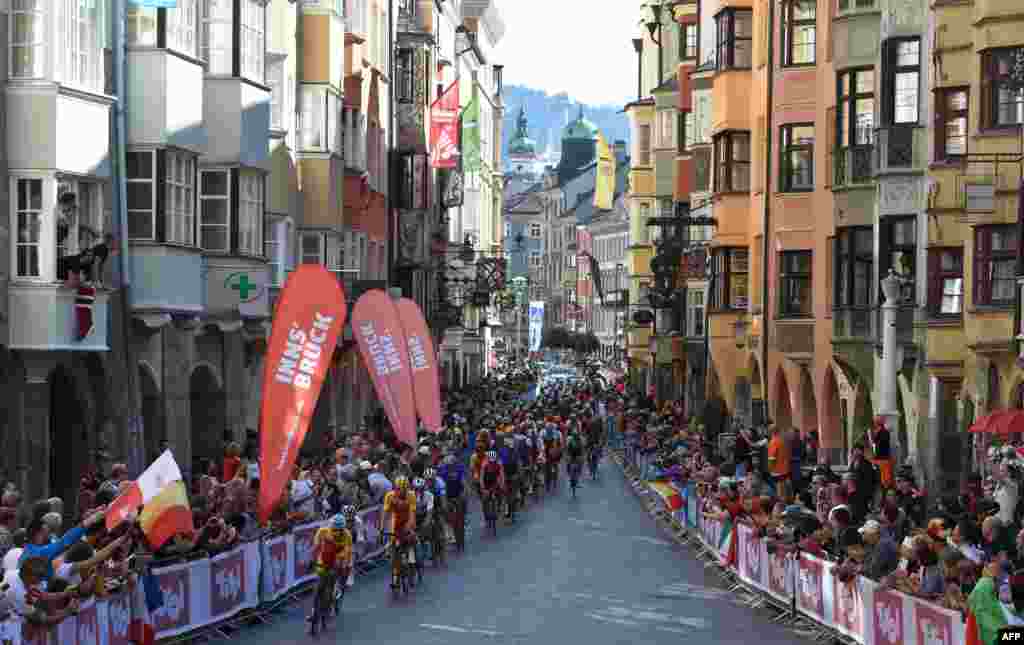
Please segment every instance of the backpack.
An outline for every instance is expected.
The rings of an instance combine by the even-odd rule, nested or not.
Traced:
[[[498,465],[492,461],[484,467],[483,474],[483,483],[486,488],[492,488],[497,485],[499,473]]]

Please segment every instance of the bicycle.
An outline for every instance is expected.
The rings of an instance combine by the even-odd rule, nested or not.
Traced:
[[[414,553],[414,544],[410,545],[408,541],[400,539],[391,542],[389,549],[392,562],[398,561],[398,583],[392,585],[393,596],[397,599],[402,594],[408,595],[415,585],[415,564],[410,561],[410,552]],[[394,533],[383,533],[381,537],[388,538],[394,537]]]
[[[499,503],[497,491],[487,491],[483,501],[483,511],[487,527],[493,537],[496,537],[497,528],[497,519]]]
[[[598,471],[598,467],[601,457],[601,450],[599,446],[596,446],[591,449],[589,456],[589,462],[590,476],[592,480],[597,480]]]
[[[348,575],[347,571],[342,571],[343,576],[339,576],[336,572],[331,571],[320,574],[313,601],[313,610],[309,620],[310,624],[309,631],[311,636],[315,637],[318,632],[326,630],[328,618],[339,615],[341,600],[344,596],[345,587],[344,582]],[[340,585],[341,591],[337,590]]]
[[[464,552],[465,544],[466,497],[463,494],[458,497],[449,498],[449,523],[454,534],[456,551],[459,553]]]
[[[567,467],[570,483],[572,498],[576,499],[576,493],[579,482],[579,478],[582,465],[578,459],[572,459],[567,465]]]

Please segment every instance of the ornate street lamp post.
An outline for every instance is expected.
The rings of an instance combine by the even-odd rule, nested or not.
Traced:
[[[881,376],[881,396],[880,415],[884,418],[891,437],[897,437],[897,423],[899,413],[897,391],[898,386],[897,375],[897,329],[896,324],[897,312],[903,300],[902,289],[904,282],[891,268],[888,274],[881,282],[885,302],[881,306],[883,314],[882,319],[883,332]]]

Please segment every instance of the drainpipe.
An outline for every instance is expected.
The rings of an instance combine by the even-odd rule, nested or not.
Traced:
[[[762,398],[765,408],[765,419],[769,417],[767,392],[768,382],[769,294],[770,241],[772,176],[774,68],[775,68],[774,51],[775,0],[769,0],[768,5],[769,13],[768,17],[769,35],[767,46],[767,88],[766,129],[765,182],[763,216],[762,275],[762,315],[761,360]]]
[[[130,290],[131,284],[131,269],[129,259],[130,245],[128,239],[126,176],[126,124],[125,120],[126,102],[125,78],[126,72],[126,4],[125,0],[112,0],[111,4],[113,61],[112,66],[114,93],[117,98],[113,105],[113,150],[112,177],[114,192],[112,207],[112,223],[118,246],[118,268],[120,281],[118,299],[121,316],[121,339],[111,339],[111,344],[121,341],[125,362],[125,407],[123,411],[128,433],[128,465],[131,473],[138,474],[143,471],[145,457],[143,420],[139,413],[137,366],[131,341],[132,324]]]
[[[388,11],[387,47],[389,83],[388,106],[388,145],[385,157],[387,165],[384,180],[386,189],[385,198],[387,247],[388,251],[386,284],[389,288],[395,286],[396,277],[394,267],[396,260],[397,215],[393,212],[392,189],[393,185],[392,178],[394,165],[393,158],[395,143],[395,87],[396,79],[395,75],[394,36],[394,0],[389,0]]]

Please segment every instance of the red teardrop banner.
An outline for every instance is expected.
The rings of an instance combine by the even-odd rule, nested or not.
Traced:
[[[301,264],[290,275],[276,305],[272,330],[265,361],[260,424],[261,441],[259,515],[261,523],[266,523],[291,477],[294,464],[314,413],[319,395],[347,314],[344,292],[336,277],[321,265]]]
[[[404,444],[416,445],[416,413],[408,348],[403,327],[399,320],[398,309],[390,296],[382,290],[374,289],[364,293],[353,307],[351,326],[365,364],[371,376],[377,396],[383,407],[396,435]]]
[[[437,359],[432,337],[419,305],[411,299],[401,297],[396,304],[399,318],[406,335],[412,375],[414,397],[416,410],[425,427],[430,431],[435,433],[440,432],[442,425],[440,394],[440,383]]]

